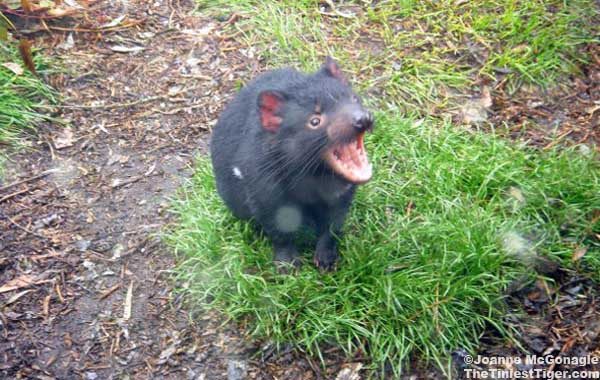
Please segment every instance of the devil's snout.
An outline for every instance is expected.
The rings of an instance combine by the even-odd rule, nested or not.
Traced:
[[[360,131],[371,130],[374,122],[372,114],[370,112],[363,110],[355,110],[353,113],[351,123],[352,121],[352,126]]]

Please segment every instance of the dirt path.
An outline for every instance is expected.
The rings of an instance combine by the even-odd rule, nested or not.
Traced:
[[[174,259],[153,235],[170,219],[165,211],[169,198],[190,172],[193,156],[207,150],[207,129],[213,124],[223,99],[240,76],[252,75],[253,63],[232,53],[225,56],[220,52],[233,43],[212,32],[215,23],[190,14],[194,6],[189,1],[177,6],[166,1],[147,2],[131,2],[127,9],[100,2],[90,13],[90,19],[106,22],[124,15],[129,19],[144,21],[137,26],[100,36],[93,33],[55,34],[44,37],[43,46],[50,46],[70,73],[52,78],[71,108],[64,108],[59,116],[68,120],[68,128],[49,124],[42,129],[34,150],[15,157],[0,193],[2,213],[0,250],[4,252],[0,261],[0,284],[15,285],[19,290],[0,294],[3,307],[0,316],[0,378],[87,379],[133,378],[213,379],[226,378],[228,364],[232,375],[238,362],[230,360],[240,353],[237,335],[217,330],[209,315],[190,320],[165,279]]]

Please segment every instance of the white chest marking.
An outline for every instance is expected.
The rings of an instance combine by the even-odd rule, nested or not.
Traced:
[[[233,167],[232,171],[234,176],[240,179],[243,179],[243,177],[242,173],[238,167]]]

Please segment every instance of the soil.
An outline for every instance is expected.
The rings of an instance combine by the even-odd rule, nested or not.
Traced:
[[[211,316],[190,319],[180,300],[174,297],[168,271],[174,264],[174,257],[155,236],[168,221],[167,205],[174,192],[192,172],[193,156],[207,152],[207,133],[237,79],[253,75],[253,66],[235,52],[221,53],[234,44],[213,32],[216,22],[191,15],[192,3],[176,5],[164,1],[128,3],[129,8],[115,8],[109,2],[99,3],[89,11],[89,18],[101,25],[126,14],[128,20],[144,21],[135,26],[100,36],[96,33],[57,32],[40,36],[37,43],[48,47],[69,71],[49,78],[65,99],[58,115],[66,124],[45,124],[34,141],[34,148],[13,157],[1,192],[2,228],[0,284],[17,285],[17,290],[1,293],[0,378],[110,379],[115,378],[170,378],[211,379],[226,378],[230,357],[236,355],[238,336],[205,321],[216,320]]]
[[[515,291],[509,300],[509,310],[507,322],[515,327],[515,332],[522,347],[518,347],[508,342],[502,342],[490,332],[482,339],[479,355],[489,357],[502,357],[523,358],[522,362],[475,366],[472,368],[495,368],[505,371],[526,371],[534,369],[561,372],[587,371],[600,375],[600,305],[599,301],[600,291],[597,284],[572,272],[558,270],[554,274],[556,282],[551,282],[541,279],[534,284]],[[545,357],[565,358],[595,356],[598,360],[594,363],[576,364],[556,362],[555,364],[532,361],[528,363],[526,359]],[[459,368],[461,360],[457,357]]]
[[[324,368],[311,358],[289,348],[277,351],[267,342],[253,343],[233,324],[223,325],[220,315],[192,313],[173,289],[177,284],[169,278],[176,259],[156,235],[173,219],[166,210],[178,187],[191,175],[194,156],[206,153],[208,134],[222,107],[238,86],[266,67],[232,36],[223,32],[223,27],[236,19],[216,20],[194,13],[192,1],[133,1],[119,8],[104,0],[93,4],[85,18],[72,20],[51,33],[33,31],[40,25],[29,26],[38,46],[45,46],[67,70],[47,78],[65,98],[56,115],[65,122],[44,125],[36,136],[31,136],[32,148],[12,157],[0,189],[0,377],[46,379],[242,379],[351,379],[365,358],[343,358],[336,349],[329,350]],[[526,310],[533,329],[522,327],[523,339],[529,349],[598,353],[599,315],[598,286],[570,274],[552,291],[538,284],[514,294],[515,310]],[[597,118],[599,75],[596,49],[595,61],[560,94],[545,100],[543,117],[563,119],[561,126],[577,125],[570,134],[558,128],[558,136],[575,137],[578,142],[599,142]],[[513,126],[530,117],[540,117],[540,105],[533,107],[528,96],[505,99],[498,89],[490,113],[495,124],[504,121]],[[483,353],[516,354],[519,349],[496,339],[491,331],[484,340]],[[405,378],[434,378],[442,375],[415,366],[416,373]],[[558,138],[541,132],[537,145],[546,146]],[[99,32],[93,29],[122,17],[120,23]]]
[[[489,122],[496,126],[506,126],[505,131],[508,137],[525,141],[530,144],[546,150],[559,144],[563,146],[567,145],[582,144],[600,151],[600,45],[591,44],[585,47],[591,59],[589,63],[581,67],[581,72],[567,81],[547,90],[534,86],[522,85],[517,93],[507,88],[506,81],[500,80],[493,87],[493,104],[490,110]]]

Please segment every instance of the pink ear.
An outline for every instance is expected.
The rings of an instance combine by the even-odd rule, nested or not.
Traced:
[[[321,70],[328,74],[329,75],[341,81],[342,83],[347,84],[347,80],[343,74],[336,61],[330,57],[328,55],[325,62],[322,66]]]
[[[259,111],[262,127],[266,130],[273,133],[277,132],[281,124],[282,118],[276,114],[278,114],[284,102],[284,96],[278,92],[268,90],[260,93],[258,101],[259,105]]]

